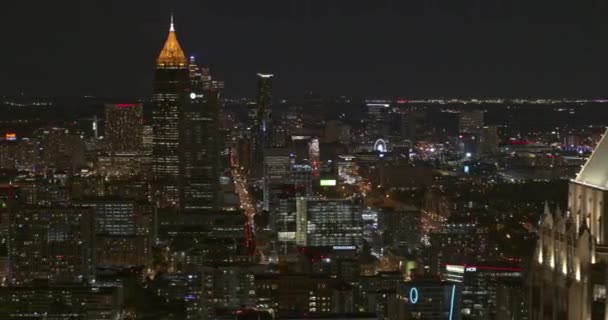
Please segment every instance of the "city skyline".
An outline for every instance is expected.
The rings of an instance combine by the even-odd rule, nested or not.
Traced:
[[[189,3],[183,1],[169,4],[159,2],[149,6],[108,2],[91,10],[83,5],[41,4],[41,10],[32,11],[22,4],[9,4],[8,15],[0,24],[4,30],[11,30],[5,41],[18,45],[21,50],[8,50],[0,53],[2,61],[25,60],[29,64],[9,64],[0,79],[0,93],[5,94],[23,92],[39,95],[89,95],[111,97],[131,96],[146,97],[150,95],[154,54],[163,38],[159,36],[168,22],[170,13],[174,12],[186,52],[217,71],[218,76],[227,81],[226,94],[230,96],[255,96],[255,86],[251,85],[256,73],[272,73],[285,80],[276,85],[276,96],[299,96],[311,89],[323,95],[368,95],[422,97],[603,97],[601,79],[608,67],[603,58],[608,52],[603,40],[606,23],[600,16],[603,3],[570,5],[565,1],[526,4],[522,1],[451,5],[446,1],[436,1],[428,5],[404,4],[388,0],[369,3],[361,1],[323,3],[312,1],[271,1],[254,4],[236,0],[220,3],[215,2]],[[75,63],[79,68],[65,69]],[[35,78],[25,75],[38,74]]]
[[[603,87],[605,63],[602,44],[587,50],[604,31],[597,28],[604,3],[578,4],[557,1],[529,4],[523,0],[481,0],[407,2],[395,0],[282,0],[163,3],[157,0],[117,5],[111,0],[101,3],[37,6],[32,14],[20,14],[7,41],[24,54],[10,58],[15,50],[0,50],[9,62],[0,77],[0,319],[167,320],[292,320],[304,319],[383,320],[465,320],[608,319],[608,164],[608,111]],[[14,42],[13,36],[32,32],[19,27],[34,19],[32,26],[47,26],[30,42],[46,49],[38,60],[26,42]],[[1,95],[1,91],[23,85],[34,91],[43,83],[48,94]],[[474,94],[474,99],[420,99],[424,94],[466,98]],[[516,99],[528,93],[541,97],[560,95],[558,99]],[[500,98],[483,98],[501,90]],[[583,21],[577,16],[595,10]],[[585,93],[585,99],[570,96]]]

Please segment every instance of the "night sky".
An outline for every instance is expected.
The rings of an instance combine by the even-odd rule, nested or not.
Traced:
[[[154,60],[166,37],[170,13],[174,11],[178,37],[187,54],[196,55],[203,64],[211,66],[214,76],[226,81],[228,96],[251,96],[255,93],[257,71],[276,73],[275,96],[299,96],[311,89],[324,95],[399,96],[411,98],[442,97],[608,97],[608,2],[601,0],[393,0],[194,0],[184,1],[154,0],[47,0],[4,1],[0,13],[0,27],[3,31],[0,54],[3,66],[0,72],[0,94],[13,94],[21,91],[35,95],[90,95],[110,97],[148,97],[151,93]]]

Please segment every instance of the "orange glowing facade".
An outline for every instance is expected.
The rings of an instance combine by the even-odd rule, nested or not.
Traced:
[[[173,21],[173,17],[171,20],[170,30],[166,41],[158,57],[157,56],[156,64],[158,68],[186,68],[188,64],[186,56],[179,43],[177,39]]]

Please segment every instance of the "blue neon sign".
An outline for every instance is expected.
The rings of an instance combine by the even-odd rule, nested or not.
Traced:
[[[450,307],[449,320],[452,320],[453,318],[454,312],[454,308],[456,289],[456,285],[453,285],[452,287],[451,298]]]
[[[416,287],[412,287],[409,292],[409,299],[411,304],[415,304],[418,302],[419,298],[419,293]]]

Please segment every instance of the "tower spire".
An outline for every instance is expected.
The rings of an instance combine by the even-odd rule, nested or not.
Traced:
[[[157,59],[157,66],[162,67],[186,67],[187,63],[186,57],[177,39],[174,23],[174,17],[171,13],[170,28],[168,36],[166,41]]]

